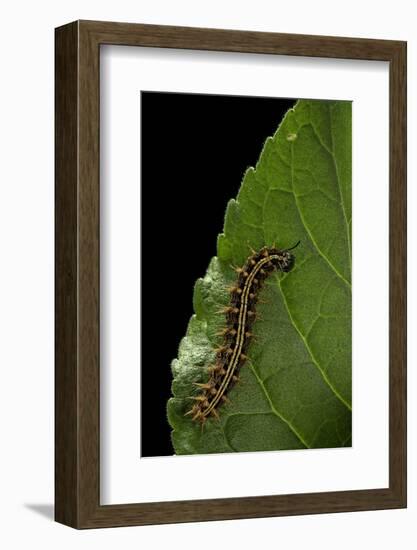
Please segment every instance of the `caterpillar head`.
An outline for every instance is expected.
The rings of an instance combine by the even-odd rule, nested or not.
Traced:
[[[281,258],[279,262],[280,266],[280,268],[283,272],[287,272],[291,271],[294,266],[295,262],[295,256],[289,252],[284,250],[281,254]]]
[[[295,257],[290,251],[297,247],[300,243],[300,241],[298,241],[295,245],[281,252],[280,267],[282,271],[287,272],[291,271],[293,269],[295,262]]]

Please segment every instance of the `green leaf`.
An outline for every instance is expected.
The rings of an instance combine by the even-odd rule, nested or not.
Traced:
[[[351,446],[351,102],[301,100],[287,114],[274,136],[267,139],[256,168],[246,171],[238,196],[228,202],[223,233],[218,236],[217,256],[212,259],[204,278],[196,281],[194,292],[194,314],[180,344],[178,356],[172,363],[173,383],[167,410],[175,453],[182,454],[334,447]],[[233,387],[228,395],[232,403],[219,408],[220,420],[208,419],[203,428],[184,414],[192,405],[190,397],[199,392],[193,383],[208,380],[204,369],[212,362],[219,337],[215,335],[224,324],[224,316],[217,311],[230,300],[226,289],[237,279],[231,266],[242,266],[250,253],[249,246],[255,249],[275,244],[281,248],[292,247],[299,239],[302,243],[295,249],[296,263],[292,272],[270,275],[260,297],[266,303],[256,306],[262,318],[256,321],[253,330],[258,338],[249,348],[249,359],[241,369],[241,383]]]

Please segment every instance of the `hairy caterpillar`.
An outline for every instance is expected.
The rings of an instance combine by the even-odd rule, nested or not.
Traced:
[[[231,388],[239,379],[238,374],[240,369],[248,357],[246,353],[253,335],[251,330],[256,318],[256,307],[259,292],[265,280],[269,274],[276,270],[287,272],[293,268],[295,261],[294,255],[289,252],[297,246],[299,242],[294,246],[284,250],[266,246],[257,251],[253,251],[242,267],[234,268],[238,275],[236,283],[230,290],[230,304],[222,310],[226,318],[226,326],[221,332],[223,343],[216,351],[216,362],[208,368],[209,379],[204,383],[193,383],[201,389],[201,394],[191,397],[195,402],[193,406],[186,414],[191,416],[194,421],[198,421],[203,424],[209,416],[219,417],[217,409],[223,403],[229,401],[227,394]]]

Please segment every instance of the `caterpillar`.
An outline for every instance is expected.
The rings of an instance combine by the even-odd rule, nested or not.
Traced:
[[[252,327],[257,317],[256,308],[259,292],[265,280],[269,274],[276,270],[288,272],[292,269],[295,263],[295,256],[289,252],[298,246],[299,242],[288,249],[281,250],[273,247],[265,246],[258,251],[253,250],[243,266],[234,269],[238,275],[236,283],[230,290],[230,302],[221,312],[225,314],[226,325],[219,335],[223,337],[223,344],[215,350],[216,362],[208,367],[209,379],[203,383],[193,382],[201,391],[198,395],[191,397],[195,402],[191,409],[184,414],[191,415],[193,420],[204,424],[209,416],[219,418],[218,408],[224,403],[229,402],[228,392],[239,379],[239,371],[248,358],[247,353],[250,342],[253,338]]]

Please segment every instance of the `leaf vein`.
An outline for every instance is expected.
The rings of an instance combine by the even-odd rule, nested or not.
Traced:
[[[248,364],[255,376],[268,402],[272,412],[286,424],[287,424],[290,429],[294,434],[306,448],[310,448],[310,447],[301,435],[291,423],[277,410],[274,404],[271,399],[269,394],[264,384],[253,365],[251,361],[248,361]]]
[[[282,295],[283,301],[287,311],[289,317],[294,327],[298,333],[307,351],[311,358],[313,363],[317,368],[321,374],[324,380],[332,391],[345,406],[350,410],[352,410],[349,404],[340,394],[333,385],[329,379],[325,371],[321,367],[314,355],[305,337],[302,333],[295,321],[292,315],[279,279],[277,279],[277,283]]]

